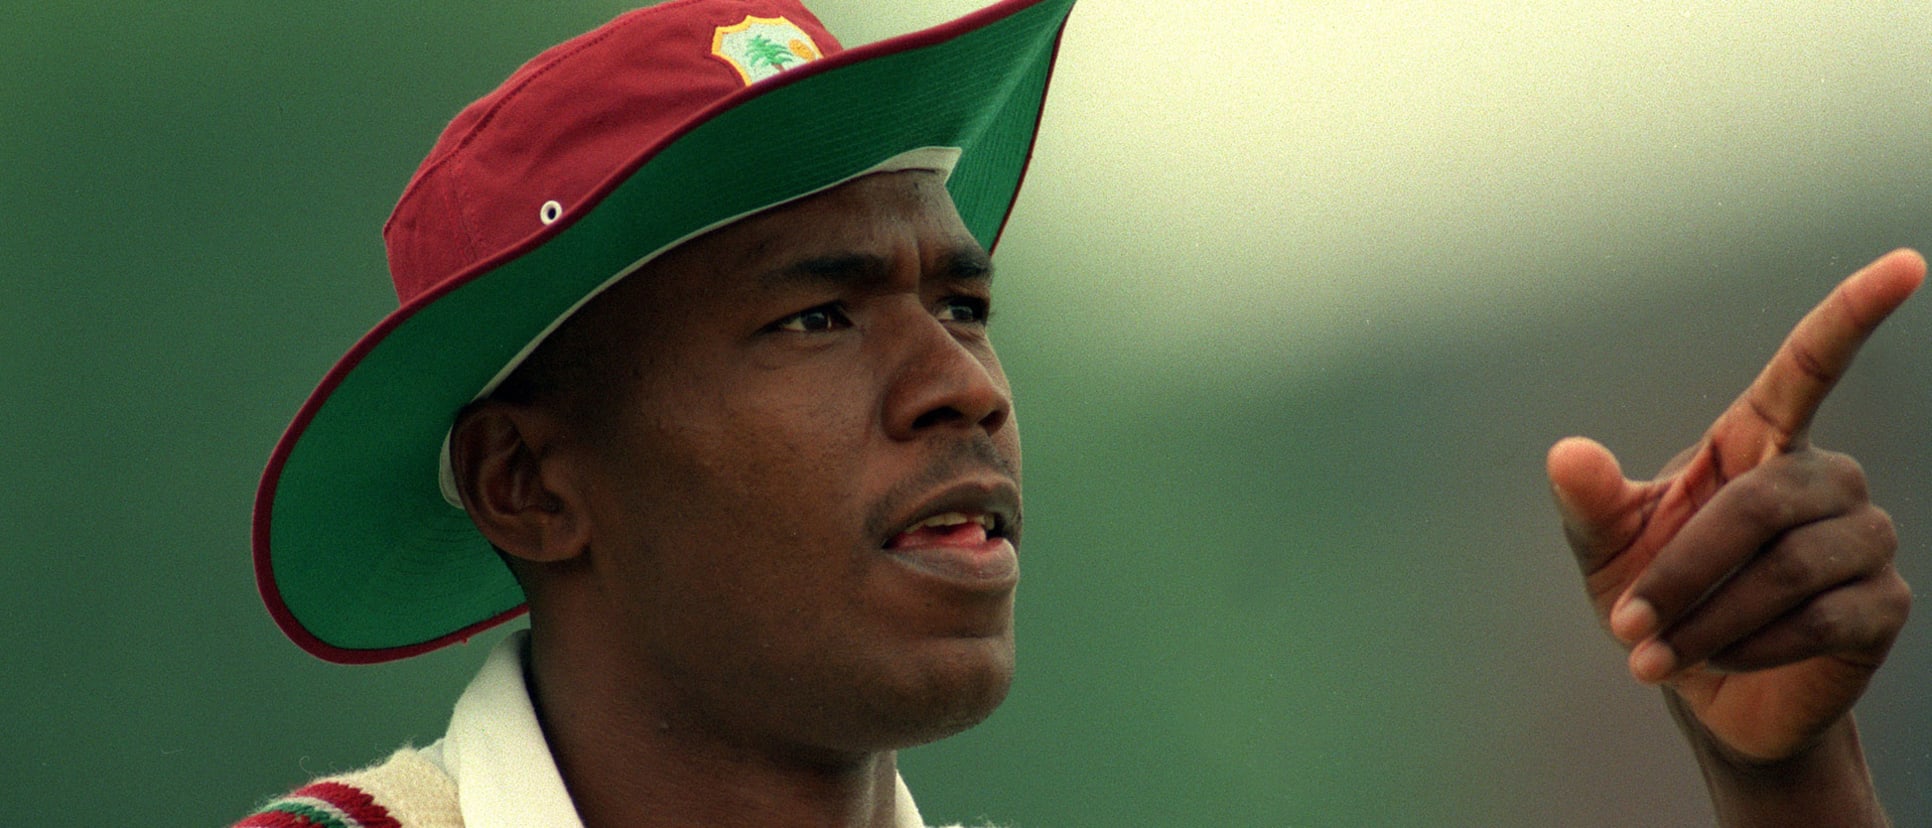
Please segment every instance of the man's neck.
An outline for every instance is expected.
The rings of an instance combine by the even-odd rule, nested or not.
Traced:
[[[857,756],[828,757],[765,749],[718,738],[706,728],[653,706],[604,660],[584,658],[533,629],[525,664],[531,699],[559,771],[586,828],[710,825],[845,826],[852,828],[890,828],[896,824],[898,787],[895,752],[887,751]]]

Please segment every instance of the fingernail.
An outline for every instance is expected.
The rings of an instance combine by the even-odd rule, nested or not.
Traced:
[[[1627,644],[1639,641],[1655,632],[1654,628],[1657,622],[1657,615],[1653,606],[1645,598],[1627,597],[1613,609],[1609,622],[1610,631],[1619,640]]]
[[[1632,652],[1629,659],[1629,668],[1634,677],[1645,683],[1656,684],[1667,678],[1676,667],[1677,657],[1673,650],[1666,644],[1658,640],[1645,641]]]

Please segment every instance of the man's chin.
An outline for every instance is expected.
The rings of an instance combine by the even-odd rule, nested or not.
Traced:
[[[909,671],[901,671],[892,682],[885,682],[868,706],[879,747],[891,749],[907,748],[936,741],[969,729],[987,719],[1006,698],[1014,673],[1013,647],[1010,637],[949,642],[948,652]]]

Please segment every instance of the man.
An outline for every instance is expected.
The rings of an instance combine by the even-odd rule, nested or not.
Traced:
[[[262,592],[279,624],[311,653],[344,663],[395,659],[445,645],[529,609],[530,631],[505,640],[458,702],[446,737],[368,770],[317,782],[245,819],[243,825],[921,825],[894,752],[971,727],[1000,704],[1013,671],[1012,604],[1022,526],[1019,446],[1011,394],[987,336],[993,246],[1023,172],[1068,0],[1009,0],[937,29],[846,52],[790,0],[684,0],[637,11],[541,55],[454,121],[404,194],[385,233],[402,305],[329,373],[275,451],[257,503],[255,543]],[[1577,439],[1552,448],[1549,474],[1593,599],[1641,680],[1664,683],[1727,822],[1752,825],[1806,814],[1881,821],[1848,711],[1901,626],[1910,597],[1892,569],[1890,521],[1866,501],[1856,465],[1804,443],[1807,420],[1866,335],[1923,279],[1923,261],[1899,252],[1852,277],[1805,322],[1739,403],[1658,482],[1628,483],[1602,448]]]

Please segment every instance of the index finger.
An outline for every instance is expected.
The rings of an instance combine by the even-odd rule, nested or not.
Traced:
[[[1818,305],[1800,320],[1756,379],[1714,423],[1708,435],[1718,453],[1719,469],[1726,478],[1740,474],[1767,458],[1802,445],[1814,414],[1872,332],[1916,290],[1926,275],[1926,261],[1915,250],[1901,249],[1886,254],[1844,280]]]

